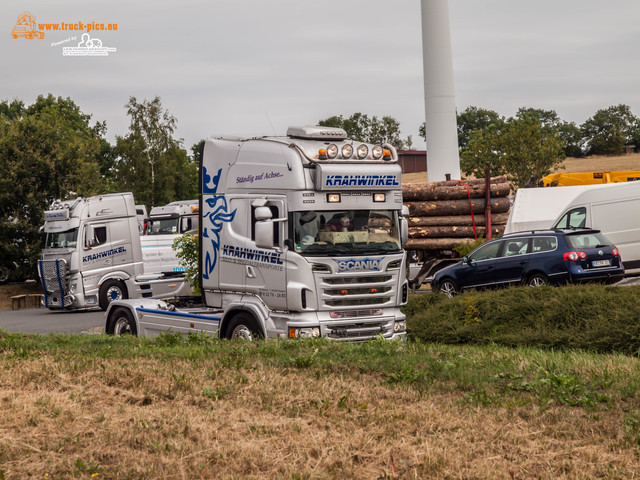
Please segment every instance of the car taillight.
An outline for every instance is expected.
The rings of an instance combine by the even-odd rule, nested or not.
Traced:
[[[587,254],[585,252],[579,251],[573,251],[569,252],[565,252],[563,256],[564,260],[567,261],[577,261],[582,259],[583,260],[587,258]]]
[[[612,253],[612,254],[614,257],[618,257],[620,256],[619,251],[617,248],[613,248]]]

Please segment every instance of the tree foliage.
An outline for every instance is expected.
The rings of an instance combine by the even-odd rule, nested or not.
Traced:
[[[155,97],[152,101],[144,100],[139,104],[135,97],[131,97],[125,107],[130,118],[129,134],[123,137],[117,136],[115,151],[117,158],[115,167],[118,184],[121,190],[133,192],[137,202],[151,206],[165,204],[175,200],[184,200],[197,196],[197,164],[189,158],[180,141],[173,137],[177,122],[176,118],[163,108],[159,97]]]
[[[554,171],[564,159],[564,142],[553,128],[541,120],[537,115],[523,113],[507,120],[501,125],[491,124],[484,128],[471,131],[468,143],[461,151],[461,170],[467,175],[474,175],[479,178],[485,177],[485,168],[490,168],[492,175],[505,174],[515,188],[536,186],[540,178]]]
[[[199,240],[198,236],[189,233],[185,233],[174,240],[171,248],[175,251],[181,266],[185,267],[185,277],[191,286],[194,294],[200,295],[199,281],[200,277],[199,272]]]
[[[27,107],[17,101],[0,103],[0,216],[3,220],[0,226],[0,268],[9,273],[9,279],[17,280],[36,276],[36,264],[40,249],[39,227],[43,224],[43,213],[54,200],[97,194],[103,190],[104,181],[99,169],[103,160],[104,124],[90,125],[90,115],[84,114],[70,98],[38,96],[34,104]]]
[[[332,116],[319,121],[318,125],[329,127],[341,128],[345,130],[349,138],[358,141],[377,144],[381,144],[388,143],[399,149],[411,146],[412,141],[410,136],[405,139],[401,139],[400,124],[394,117],[384,116],[379,120],[377,116],[369,117],[368,115],[357,112],[346,118],[342,116]]]
[[[585,121],[581,129],[586,145],[588,154],[593,155],[597,154],[602,155],[619,154],[624,152],[625,143],[638,143],[640,140],[640,120],[631,111],[629,106],[620,104],[620,105],[598,110],[594,116]]]

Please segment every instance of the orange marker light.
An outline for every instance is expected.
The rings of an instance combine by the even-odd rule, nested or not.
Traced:
[[[288,331],[288,334],[289,338],[296,338],[296,329],[292,328],[291,327]]]
[[[321,148],[318,152],[318,158],[321,160],[326,160],[327,158],[327,154],[326,149]]]
[[[383,153],[383,159],[386,160],[391,160],[391,154],[390,150],[384,150]]]
[[[348,294],[348,290],[340,290],[340,294],[342,295],[346,295]]]

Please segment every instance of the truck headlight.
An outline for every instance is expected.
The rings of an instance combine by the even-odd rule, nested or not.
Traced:
[[[401,320],[403,321],[396,321],[394,324],[394,333],[398,333],[406,331],[406,320]]]
[[[316,338],[320,336],[320,330],[317,326],[312,328],[289,328],[288,333],[288,338]]]

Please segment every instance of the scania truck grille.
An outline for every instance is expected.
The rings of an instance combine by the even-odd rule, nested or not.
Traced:
[[[365,275],[343,275],[323,276],[319,278],[321,289],[320,307],[326,309],[347,308],[351,307],[358,308],[391,306],[397,293],[394,287],[396,282],[393,275],[387,274],[369,274]]]
[[[68,295],[67,262],[63,259],[55,259],[51,260],[39,260],[39,272],[41,281],[43,286],[44,296],[44,302],[46,307],[58,307],[62,308],[66,307],[69,300],[64,297]]]

